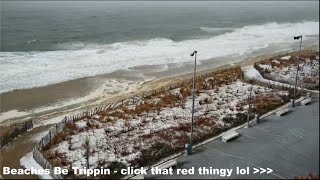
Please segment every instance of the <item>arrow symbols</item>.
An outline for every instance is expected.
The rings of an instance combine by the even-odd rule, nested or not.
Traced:
[[[253,174],[260,173],[261,174],[266,172],[268,174],[273,172],[273,169],[267,167],[266,169],[259,167],[261,168],[257,168],[253,167],[253,171],[254,169]]]
[[[265,172],[266,172],[266,170],[262,168],[260,168],[261,172],[259,173],[261,174]]]
[[[267,167],[267,174],[268,174],[273,172],[273,170]]]
[[[254,171],[253,174],[255,174],[261,170],[258,169],[253,167]]]

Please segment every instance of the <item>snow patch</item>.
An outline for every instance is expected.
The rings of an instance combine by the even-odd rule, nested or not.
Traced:
[[[291,56],[285,56],[280,58],[282,59],[280,60],[290,60],[291,58]]]
[[[20,163],[23,167],[27,169],[31,169],[33,167],[34,169],[38,169],[38,170],[42,169],[44,171],[43,167],[36,162],[33,157],[33,152],[29,152],[31,153],[28,153],[20,159]],[[42,179],[53,179],[50,175],[40,174],[37,175]]]

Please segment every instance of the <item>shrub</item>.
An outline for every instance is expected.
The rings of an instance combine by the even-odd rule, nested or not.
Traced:
[[[109,113],[110,116],[118,117],[119,119],[123,119],[124,117],[124,113],[118,110],[114,111]]]
[[[191,96],[192,93],[190,89],[186,87],[183,88],[182,89],[181,87],[180,92],[184,98],[190,96]]]
[[[263,100],[259,102],[255,103],[252,109],[252,112],[254,113],[261,114],[259,115],[264,114],[272,110],[277,108],[285,103],[286,102],[280,99],[270,98],[267,100]]]
[[[128,109],[125,105],[124,107],[123,105],[122,110],[125,114],[131,114],[133,111],[134,110]]]
[[[124,169],[128,167],[124,164],[120,162],[115,161],[113,162],[107,167],[111,172],[111,174],[109,175],[104,175],[100,176],[100,179],[119,179],[125,175],[122,175],[121,173],[121,169]],[[117,171],[117,173],[114,173],[112,172]]]
[[[177,99],[176,100],[176,96],[169,94],[164,94],[166,95],[161,98],[161,100],[165,103],[163,104],[169,105],[175,103]]]
[[[60,158],[61,160],[61,165],[63,166],[67,166],[69,163],[65,157]]]
[[[153,105],[148,103],[145,103],[140,105],[142,113],[143,112],[147,112],[147,113],[151,110],[153,109]]]
[[[215,136],[216,136],[224,131],[228,129],[229,128],[220,127],[216,127],[214,128],[210,131],[205,133],[196,133],[195,137],[193,141],[196,144],[206,140]]]
[[[202,125],[208,126],[212,126],[215,125],[215,121],[211,118],[205,117],[199,117],[201,118],[197,118],[195,121],[196,127],[198,127]]]
[[[226,123],[233,124],[231,123],[235,120],[231,115],[230,117],[229,115],[225,117],[221,120],[225,123]]]
[[[67,122],[66,125],[66,129],[70,130],[69,131],[69,132],[73,132],[77,131],[78,128],[77,127],[73,122]]]
[[[121,149],[121,153],[120,151],[121,156],[126,156],[130,154],[128,150],[127,152],[127,149]]]
[[[142,151],[142,157],[141,155],[142,161],[141,167],[142,166],[148,166],[153,164],[165,157],[170,156],[173,152],[173,150],[171,146],[167,144],[159,142],[157,142],[154,144],[148,149]]]
[[[135,158],[134,160],[130,161],[131,167],[137,167],[142,166],[140,165],[144,163],[143,162],[142,158],[138,157],[140,158]]]

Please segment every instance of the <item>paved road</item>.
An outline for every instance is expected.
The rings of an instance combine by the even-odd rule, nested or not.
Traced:
[[[169,178],[177,179],[200,178],[208,179],[225,178],[246,178],[254,179],[258,178],[279,179],[291,179],[298,175],[306,176],[311,172],[315,172],[319,175],[319,101],[317,96],[317,100],[306,106],[299,106],[293,111],[281,117],[273,115],[264,118],[261,123],[248,129],[243,128],[236,131],[241,135],[232,141],[225,143],[218,139],[196,149],[192,156],[182,156],[178,158],[178,168],[190,168],[195,167],[195,175],[177,175],[175,169],[174,175],[152,176],[148,176],[145,178]],[[222,177],[219,175],[198,175],[198,167],[228,168],[233,170],[231,177]],[[260,174],[259,173],[253,174],[253,167],[272,168],[273,172],[268,174],[264,173]],[[250,175],[236,175],[236,167],[244,168],[249,166]]]

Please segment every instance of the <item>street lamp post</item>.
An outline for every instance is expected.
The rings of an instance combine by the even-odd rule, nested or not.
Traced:
[[[295,35],[294,40],[299,40],[300,38],[300,47],[298,55],[297,67],[296,72],[295,83],[294,90],[294,94],[292,107],[296,106],[295,105],[296,94],[297,88],[298,72],[299,68],[300,56],[301,51],[302,39],[302,35],[298,36],[296,36]]]
[[[249,120],[250,116],[251,104],[251,98],[253,89],[252,85],[249,90],[250,90],[250,93],[248,97],[248,102],[249,106],[248,109],[247,122],[247,126],[245,127],[249,128],[250,127]]]
[[[195,95],[195,86],[196,70],[196,59],[197,51],[195,51],[190,55],[193,56],[194,56],[194,68],[193,81],[192,98],[192,112],[191,123],[191,127],[190,144],[190,148],[189,146],[190,150],[189,155],[191,155],[193,143],[193,139],[194,123],[194,111]]]

